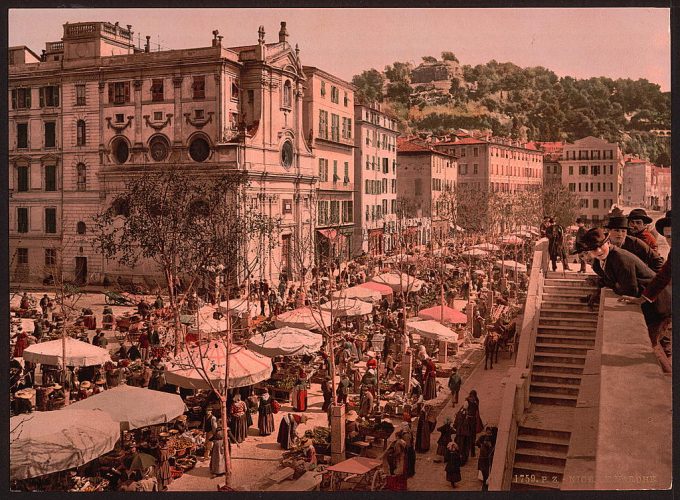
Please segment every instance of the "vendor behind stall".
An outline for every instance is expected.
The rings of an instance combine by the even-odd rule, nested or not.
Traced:
[[[300,445],[303,451],[304,455],[304,460],[312,465],[317,466],[317,458],[316,451],[314,447],[312,439],[306,437],[301,440]]]

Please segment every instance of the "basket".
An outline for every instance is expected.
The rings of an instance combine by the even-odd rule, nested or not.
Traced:
[[[183,475],[183,471],[180,469],[176,469],[178,468],[171,467],[170,472],[171,474],[171,478],[174,480],[179,478]]]

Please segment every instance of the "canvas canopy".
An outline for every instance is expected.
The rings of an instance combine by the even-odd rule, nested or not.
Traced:
[[[332,297],[335,299],[343,298],[348,299],[358,299],[371,302],[378,302],[382,297],[380,292],[364,287],[358,286],[355,286],[333,292]]]
[[[418,314],[419,317],[425,319],[429,319],[437,321],[441,321],[443,312],[443,322],[463,324],[467,322],[467,315],[457,310],[444,305],[445,306],[439,305],[433,307],[421,310]]]
[[[248,348],[258,353],[269,357],[303,355],[316,353],[320,350],[323,340],[322,335],[306,330],[288,327],[284,327],[255,335],[248,340]]]
[[[245,298],[238,298],[220,302],[219,307],[220,312],[227,315],[227,311],[231,311],[232,316],[242,317],[247,315],[250,310],[250,316],[257,316],[258,312],[258,305],[253,301],[248,302]]]
[[[34,412],[10,418],[10,455],[9,466],[11,479],[18,480],[36,477],[65,470],[83,465],[111,451],[120,437],[120,426],[105,412],[98,410],[77,410],[71,411],[60,410],[45,412]]]
[[[101,365],[111,360],[108,350],[69,337],[65,337],[66,353],[65,363],[62,363],[63,353],[62,339],[60,339],[34,344],[23,350],[23,359],[34,363],[80,367],[86,366]]]
[[[439,341],[441,341],[458,344],[458,337],[457,333],[446,327],[437,321],[433,320],[424,320],[422,321],[411,321],[406,324],[407,329],[424,337],[430,338]]]
[[[226,318],[216,319],[212,316],[216,312],[216,308],[211,305],[205,305],[199,309],[196,315],[198,320],[193,322],[193,329],[199,330],[205,332],[225,332],[228,328],[228,323]]]
[[[373,308],[372,304],[356,299],[340,298],[326,303],[321,306],[321,310],[330,313],[333,311],[333,315],[337,317],[361,316],[372,313]]]
[[[226,346],[222,340],[213,340],[199,346],[195,346],[181,351],[166,364],[165,377],[167,383],[190,389],[211,389],[208,378],[218,390],[223,390],[226,370]],[[271,359],[240,346],[232,346],[229,359],[229,388],[248,386],[267,379],[271,376],[272,368]]]
[[[356,286],[359,287],[366,288],[375,291],[379,292],[383,296],[388,297],[393,295],[393,291],[392,288],[384,284],[369,281]]]
[[[486,251],[481,249],[475,248],[471,248],[473,249],[466,250],[460,253],[464,256],[477,257],[485,257],[489,255],[490,254]]]
[[[394,291],[399,292],[403,290],[409,292],[418,292],[422,287],[424,283],[422,280],[404,273],[384,273],[372,278],[373,282],[389,286]]]
[[[499,246],[489,243],[481,243],[483,244],[478,244],[471,247],[473,249],[478,249],[483,250],[489,252],[493,252],[501,250]]]
[[[507,269],[512,271],[516,269],[519,272],[527,273],[527,268],[525,264],[520,263],[513,260],[496,260],[494,266],[498,268],[504,267]]]
[[[109,415],[111,419],[119,423],[122,430],[130,430],[152,425],[167,423],[185,412],[187,408],[179,395],[137,387],[125,385],[120,385],[67,406],[63,411],[100,410]]]
[[[524,241],[523,239],[515,235],[507,235],[509,236],[505,236],[500,239],[501,244],[505,245],[509,245],[516,246],[521,245],[525,242]]]
[[[315,330],[330,326],[331,320],[330,312],[314,310],[307,306],[288,311],[279,315],[275,319],[274,323],[277,328],[281,328],[287,326],[300,329]]]

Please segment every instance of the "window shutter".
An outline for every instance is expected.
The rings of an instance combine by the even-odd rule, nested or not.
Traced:
[[[41,108],[45,107],[45,89],[44,87],[40,87],[39,90],[39,98],[40,106]]]
[[[112,83],[108,83],[108,101],[109,103],[113,103],[114,101],[114,84]]]
[[[31,93],[31,88],[27,88],[25,91],[25,105],[27,108],[31,108],[31,97],[32,91]]]
[[[130,82],[125,82],[124,87],[124,102],[126,102],[126,103],[130,102]]]
[[[17,89],[12,89],[12,109],[17,109]]]
[[[59,86],[54,86],[53,89],[54,89],[53,94],[53,101],[54,99],[53,105],[56,107],[60,106],[59,105]]]

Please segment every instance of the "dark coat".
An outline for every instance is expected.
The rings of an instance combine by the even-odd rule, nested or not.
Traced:
[[[623,243],[620,248],[624,249],[640,258],[647,266],[655,272],[659,272],[665,260],[660,256],[658,252],[650,247],[646,242],[639,238],[627,235],[625,238]]]
[[[610,251],[605,263],[604,269],[602,269],[600,261],[596,259],[593,262],[593,270],[603,278],[603,285],[611,289],[618,295],[624,295],[640,297],[646,286],[651,283],[656,274],[636,256],[625,250],[610,245]],[[656,324],[672,314],[671,291],[667,286],[658,296],[657,300],[652,303],[643,303],[641,308],[648,326]]]
[[[549,246],[548,250],[551,257],[556,256],[560,256],[564,251],[564,230],[560,224],[554,224],[546,229],[546,236],[549,241]]]
[[[671,253],[669,252],[667,260],[662,267],[643,292],[642,295],[650,301],[655,301],[658,297],[667,287],[671,281],[672,277],[671,264]]]
[[[457,449],[452,451],[447,449],[446,452],[445,459],[446,465],[445,469],[447,478],[451,483],[455,483],[461,481],[461,475],[460,468],[462,464],[462,461],[460,453]]]

